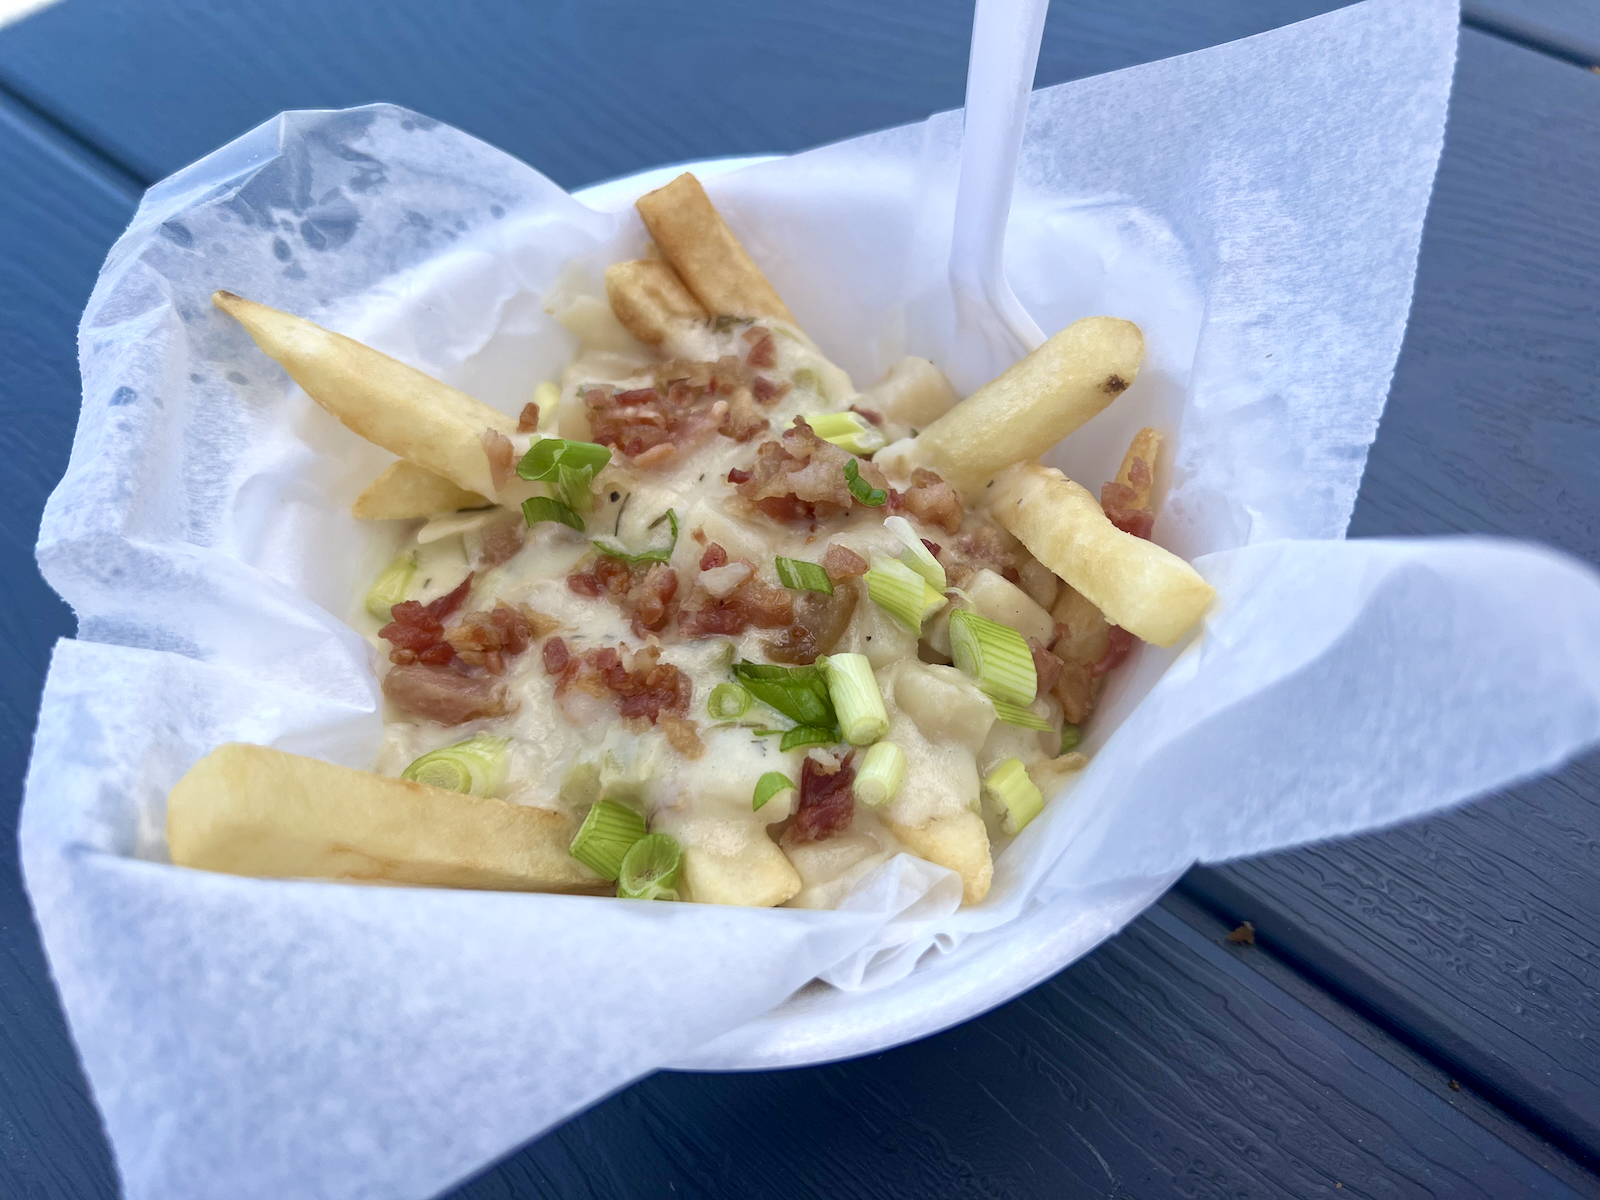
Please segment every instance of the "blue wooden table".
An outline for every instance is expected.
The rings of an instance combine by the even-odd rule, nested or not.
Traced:
[[[1597,1196],[1600,1182],[1600,755],[1430,822],[1353,840],[1190,874],[1166,900],[1097,952],[1014,1002],[950,1032],[868,1059],[813,1069],[734,1076],[660,1074],[618,1094],[463,1186],[459,1197]],[[267,0],[247,7],[196,0],[68,0],[0,32],[0,523],[8,603],[0,607],[0,813],[13,823],[48,648],[73,622],[31,565],[40,508],[65,464],[79,401],[73,331],[100,261],[135,209],[142,188],[280,110],[392,100],[448,121],[520,155],[569,188],[671,160],[800,148],[960,106],[970,3],[819,0],[799,6],[599,0],[541,4]],[[1473,530],[1536,538],[1600,563],[1600,76],[1600,9],[1590,0],[1469,0],[1443,161],[1424,236],[1412,320],[1354,517],[1352,536]],[[10,850],[0,857],[0,1196],[114,1196],[114,1172],[57,1006]],[[1200,48],[1335,8],[1329,0],[1086,0],[1052,9],[1038,72],[1043,85]],[[1253,946],[1225,938],[1244,919],[1257,929]]]

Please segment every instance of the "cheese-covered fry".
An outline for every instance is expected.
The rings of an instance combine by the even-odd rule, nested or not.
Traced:
[[[1136,324],[1112,317],[1089,317],[1073,323],[924,429],[911,446],[911,461],[932,468],[974,501],[991,480],[1010,464],[1034,460],[1102,410],[1134,382],[1143,356],[1143,337]]]
[[[220,746],[198,762],[170,791],[167,806],[167,833],[171,859],[178,865],[262,878],[317,878],[495,890],[580,891],[609,890],[609,885],[567,853],[577,824],[560,813],[373,774],[261,746],[235,743]]]
[[[1018,538],[1034,556],[1089,600],[1112,622],[1146,641],[1164,646],[1173,644],[1195,623],[1214,595],[1214,589],[1182,559],[1151,542],[1116,529],[1091,493],[1059,472],[1035,463],[1019,463],[1000,474],[989,493],[988,504],[992,517]]]
[[[352,506],[352,514],[359,519],[379,520],[424,518],[488,505],[492,502],[480,494],[459,487],[449,480],[403,459],[392,464],[359,495]]]
[[[643,259],[614,264],[605,271],[605,284],[608,300],[617,318],[634,338],[649,345],[660,346],[677,328],[690,323],[702,323],[709,318],[707,311],[689,290],[671,266],[659,260]]]
[[[495,469],[485,444],[516,430],[516,420],[380,352],[309,321],[221,290],[213,294],[213,303],[240,322],[262,350],[278,361],[309,396],[354,432],[377,445],[472,492],[494,496],[510,470],[509,456]]]
[[[792,314],[713,206],[698,180],[687,172],[670,183],[640,198],[635,205],[658,248],[709,314],[749,318],[776,318],[797,326]]]

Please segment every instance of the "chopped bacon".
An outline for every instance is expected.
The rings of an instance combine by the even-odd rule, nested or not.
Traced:
[[[562,675],[571,660],[571,654],[563,638],[556,636],[547,640],[542,651],[543,664],[547,673],[554,675]]]
[[[727,564],[729,560],[725,549],[719,543],[710,543],[699,561],[699,567],[701,571],[711,570]]]
[[[836,583],[846,579],[857,577],[865,574],[869,567],[868,561],[849,548],[837,543],[831,543],[821,558],[821,564],[830,580]]]
[[[771,629],[786,627],[793,619],[793,594],[786,589],[769,585],[751,571],[751,575],[732,589],[725,598],[719,598],[697,586],[679,621],[679,631],[684,637],[734,636],[748,628]],[[738,563],[748,568],[752,565],[741,559]],[[716,570],[735,564],[724,564]]]
[[[672,614],[679,581],[676,571],[662,563],[630,564],[619,558],[602,554],[585,570],[575,571],[567,576],[567,587],[575,594],[593,597],[603,596],[632,618],[635,633],[642,638],[647,631],[661,631]]]
[[[738,485],[745,483],[752,479],[753,472],[736,467],[729,470],[727,477],[727,481],[731,484]]]
[[[882,427],[884,420],[882,414],[877,411],[852,404],[849,411],[856,413],[872,425]]]
[[[706,748],[698,733],[693,721],[668,713],[662,713],[658,720],[658,724],[665,734],[670,745],[686,758],[697,760],[703,756]]]
[[[758,448],[753,471],[728,476],[743,499],[776,521],[817,521],[848,510],[855,502],[843,470],[852,460],[850,453],[816,436],[804,418],[797,418],[793,426],[783,432],[780,440],[763,442]],[[881,488],[888,486],[880,471],[867,460],[857,460],[860,477],[872,487]]]
[[[503,488],[511,475],[515,456],[514,446],[506,436],[496,430],[490,429],[485,431],[479,436],[487,457],[493,486],[497,492]]]
[[[937,559],[941,551],[941,546],[927,539],[919,539],[931,555]]]
[[[749,347],[745,361],[750,367],[761,368],[769,368],[775,366],[777,361],[776,347],[771,332],[761,326],[753,326],[743,331],[742,338]]]
[[[1091,675],[1097,678],[1106,674],[1120,665],[1130,653],[1136,639],[1130,632],[1112,624],[1109,628],[1109,641],[1105,653],[1099,661],[1089,668]]]
[[[383,692],[396,706],[418,716],[447,725],[459,724],[465,721],[503,716],[513,710],[514,704],[508,697],[505,684],[491,675],[471,673],[453,666],[434,666],[415,664],[393,666],[383,680]]]
[[[527,525],[519,515],[512,514],[506,519],[497,521],[484,528],[481,535],[481,543],[475,566],[482,571],[500,565],[515,556],[525,543]]]
[[[749,440],[768,427],[765,419],[755,414],[750,371],[735,355],[726,355],[714,363],[668,360],[654,367],[654,385],[618,392],[606,385],[591,386],[582,391],[594,441],[612,447],[641,467],[655,466],[695,447],[716,431],[738,440]]]
[[[986,568],[1013,582],[1019,579],[1014,556],[1006,547],[998,530],[991,525],[981,524],[956,538],[950,561],[945,564],[952,584],[962,587],[978,568]]]
[[[1037,681],[1036,698],[1052,691],[1066,666],[1062,659],[1053,654],[1036,638],[1030,637],[1026,639],[1032,655]]]
[[[636,634],[642,635],[642,630],[659,631],[672,613],[671,604],[678,587],[678,577],[676,571],[662,563],[654,563],[642,577],[633,583],[623,601],[624,610],[632,610]]]
[[[616,699],[618,710],[624,719],[642,719],[656,724],[664,713],[681,716],[687,712],[692,698],[692,687],[689,677],[672,664],[660,662],[660,648],[649,646],[631,653],[608,647],[592,649],[575,658],[569,657],[563,661],[557,686],[558,697],[571,686],[596,694],[609,693]],[[546,663],[548,670],[551,660],[547,642]],[[570,653],[563,643],[561,652],[556,657]]]
[[[741,387],[735,390],[717,427],[719,433],[739,442],[747,442],[770,428],[770,421],[755,410],[752,393],[749,389]]]
[[[799,803],[795,823],[789,835],[795,842],[813,842],[827,839],[847,830],[852,823],[854,812],[853,783],[856,773],[851,754],[831,772],[813,756],[808,755],[802,766]]]
[[[891,507],[898,510],[902,508],[924,524],[936,525],[953,535],[960,530],[964,513],[960,493],[935,472],[920,467],[913,470],[911,487],[903,493],[896,493],[891,499]]]
[[[520,435],[538,431],[540,416],[540,408],[538,404],[533,402],[527,402],[519,415],[517,431]]]
[[[450,644],[459,658],[472,665],[483,667],[493,676],[504,673],[506,660],[521,654],[531,643],[535,635],[531,622],[521,611],[501,599],[493,610],[468,613],[444,632],[444,640]]]
[[[794,603],[795,610],[793,623],[774,637],[764,641],[763,649],[767,657],[776,662],[810,666],[818,656],[832,651],[846,631],[859,599],[859,591],[853,587],[836,588],[834,595],[808,591],[800,594]]]
[[[751,388],[754,399],[758,404],[767,405],[773,403],[785,396],[793,387],[789,382],[775,382],[765,375],[758,375],[753,378]]]
[[[417,601],[404,601],[391,607],[392,621],[379,629],[379,637],[391,643],[390,661],[398,665],[424,664],[442,666],[451,662],[456,652],[445,639],[443,622],[464,602],[474,577],[470,573],[457,588],[425,605]]]
[[[1151,483],[1151,473],[1148,465],[1142,457],[1135,456],[1129,470],[1129,484],[1114,481],[1104,484],[1101,490],[1102,509],[1109,520],[1118,528],[1137,537],[1150,539],[1154,517],[1148,499]],[[1143,506],[1137,506],[1142,493],[1147,501]]]

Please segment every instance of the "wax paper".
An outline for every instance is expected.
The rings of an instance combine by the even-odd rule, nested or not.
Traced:
[[[1413,818],[1555,765],[1600,735],[1600,586],[1590,569],[1538,548],[1476,540],[1342,542],[1403,331],[1454,61],[1455,5],[1382,0],[1225,47],[1036,93],[1005,255],[1015,291],[1047,333],[1094,312],[1137,320],[1149,353],[1136,385],[1051,457],[1091,487],[1110,474],[1131,431],[1147,421],[1169,431],[1156,539],[1196,560],[1219,594],[1196,638],[1168,652],[1142,647],[1110,689],[1086,739],[1092,763],[1002,855],[988,900],[956,910],[949,872],[900,856],[830,913],[239,879],[171,867],[162,834],[165,790],[215,744],[244,739],[365,767],[380,738],[374,653],[343,621],[387,550],[385,534],[348,517],[349,500],[388,460],[317,409],[207,298],[222,286],[360,337],[512,413],[574,348],[544,307],[552,292],[597,287],[602,265],[645,245],[624,187],[580,204],[526,165],[433,120],[389,106],[283,115],[152,189],[107,263],[81,324],[84,406],[68,470],[47,509],[38,548],[42,570],[79,615],[79,636],[57,646],[45,692],[20,829],[25,876],[66,1013],[130,1198],[429,1196],[630,1080],[663,1065],[774,1066],[862,1052],[926,1033],[1002,1000],[1114,934],[1186,867]],[[954,320],[945,266],[959,146],[959,113],[707,179],[714,199],[808,330],[864,386],[905,352],[940,359]]]

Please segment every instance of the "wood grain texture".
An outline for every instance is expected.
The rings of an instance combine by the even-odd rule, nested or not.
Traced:
[[[1446,146],[1424,237],[1411,322],[1350,531],[1359,536],[1477,531],[1539,539],[1600,564],[1600,154],[1600,77],[1468,30],[1464,35]],[[1422,824],[1191,877],[1184,886],[1289,942],[1329,982],[1369,1002],[1373,1015],[1451,1058],[1458,1070],[1573,1150],[1600,1162],[1600,755],[1593,754],[1560,773]]]
[[[1339,1013],[1319,1014],[1277,983],[1259,951],[1226,946],[1223,925],[1207,925],[1168,900],[1091,956],[1019,999],[955,1030],[872,1058],[805,1070],[719,1076],[660,1074],[605,1102],[458,1190],[452,1200],[674,1196],[720,1198],[1059,1197],[1521,1197],[1583,1195],[1598,1181],[1581,1173],[1547,1171],[1474,1121],[1461,1094],[1419,1084],[1427,1064],[1379,1051],[1343,1030]]]
[[[243,5],[222,0],[69,0],[10,27],[0,41],[0,79],[117,158],[150,183],[283,110],[393,101],[457,126],[521,157],[567,188],[664,163],[722,155],[798,150],[962,105],[972,0],[930,0],[907,4],[815,0],[803,5],[759,5],[726,0],[658,0],[644,9],[635,0],[446,4],[417,0],[368,5],[289,0]],[[1202,48],[1342,7],[1337,0],[1278,0],[1197,5],[1185,0],[1142,0],[1133,11],[1119,0],[1084,0],[1055,5],[1046,26],[1037,79],[1041,86]]]

